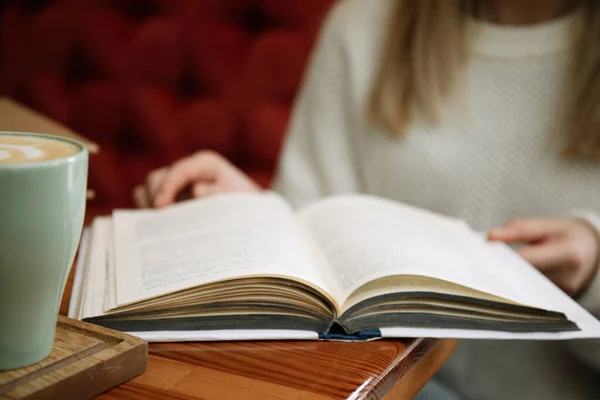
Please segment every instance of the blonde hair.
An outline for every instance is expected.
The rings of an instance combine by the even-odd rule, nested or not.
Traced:
[[[477,1],[467,0],[397,0],[393,11],[383,55],[368,104],[367,114],[369,121],[397,136],[404,135],[416,113],[429,123],[438,123],[440,119],[440,110],[463,69],[468,54],[467,22]],[[583,0],[585,24],[574,35],[573,62],[569,78],[569,96],[560,122],[562,139],[564,143],[563,155],[600,161],[600,0]]]

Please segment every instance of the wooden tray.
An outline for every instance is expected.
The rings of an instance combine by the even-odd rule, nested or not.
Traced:
[[[30,367],[0,372],[0,399],[89,399],[144,372],[147,364],[147,343],[140,339],[122,333],[72,319],[63,316],[59,316],[55,341],[53,350],[49,357]]]

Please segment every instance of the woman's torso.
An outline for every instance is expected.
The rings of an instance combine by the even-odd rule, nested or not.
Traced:
[[[356,19],[347,24],[352,27],[348,63],[354,117],[352,137],[362,191],[400,201],[464,219],[476,229],[483,231],[516,217],[561,216],[578,209],[600,212],[599,165],[581,161],[565,160],[560,157],[561,143],[553,135],[560,120],[558,115],[567,92],[569,53],[563,36],[555,43],[546,43],[542,52],[533,40],[530,50],[518,40],[528,41],[527,29],[516,36],[513,31],[503,42],[502,30],[492,32],[493,40],[515,48],[496,49],[479,42],[476,46],[482,51],[472,55],[455,96],[445,109],[439,127],[416,122],[405,139],[398,139],[370,128],[362,117],[376,65],[368,60],[378,59],[383,33],[382,24],[391,0],[379,0],[367,5],[357,0],[348,0],[347,8],[356,8],[347,15]],[[540,398],[592,399],[600,397],[600,382],[595,383],[596,374],[573,356],[567,343],[546,342],[462,341],[440,375],[454,389],[471,399]],[[545,32],[550,42],[566,32],[565,26],[554,25]],[[536,40],[544,40],[544,34],[535,32]]]

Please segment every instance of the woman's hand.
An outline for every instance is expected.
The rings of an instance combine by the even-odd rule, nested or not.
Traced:
[[[583,291],[596,273],[599,259],[600,247],[599,235],[595,228],[584,220],[572,219],[518,219],[510,222],[489,232],[488,240],[526,244],[517,252],[525,259],[543,273],[565,292],[574,298]]]
[[[145,184],[136,187],[133,194],[136,205],[143,208],[150,207],[163,207],[174,203],[178,195],[186,188],[190,188],[191,196],[197,198],[219,193],[234,192],[256,192],[260,190],[259,186],[241,171],[219,154],[212,152],[203,151],[178,161],[171,166],[152,171],[148,176]]]

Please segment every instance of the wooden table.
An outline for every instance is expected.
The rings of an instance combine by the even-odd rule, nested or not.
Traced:
[[[407,399],[415,395],[450,356],[456,344],[456,340],[408,339],[404,340],[382,340],[365,343],[316,342],[234,342],[212,343],[172,343],[150,344],[148,366],[144,374],[101,395],[98,400],[129,399],[165,400],[170,399],[287,399]],[[67,315],[73,276],[72,270],[61,305],[61,315]]]

